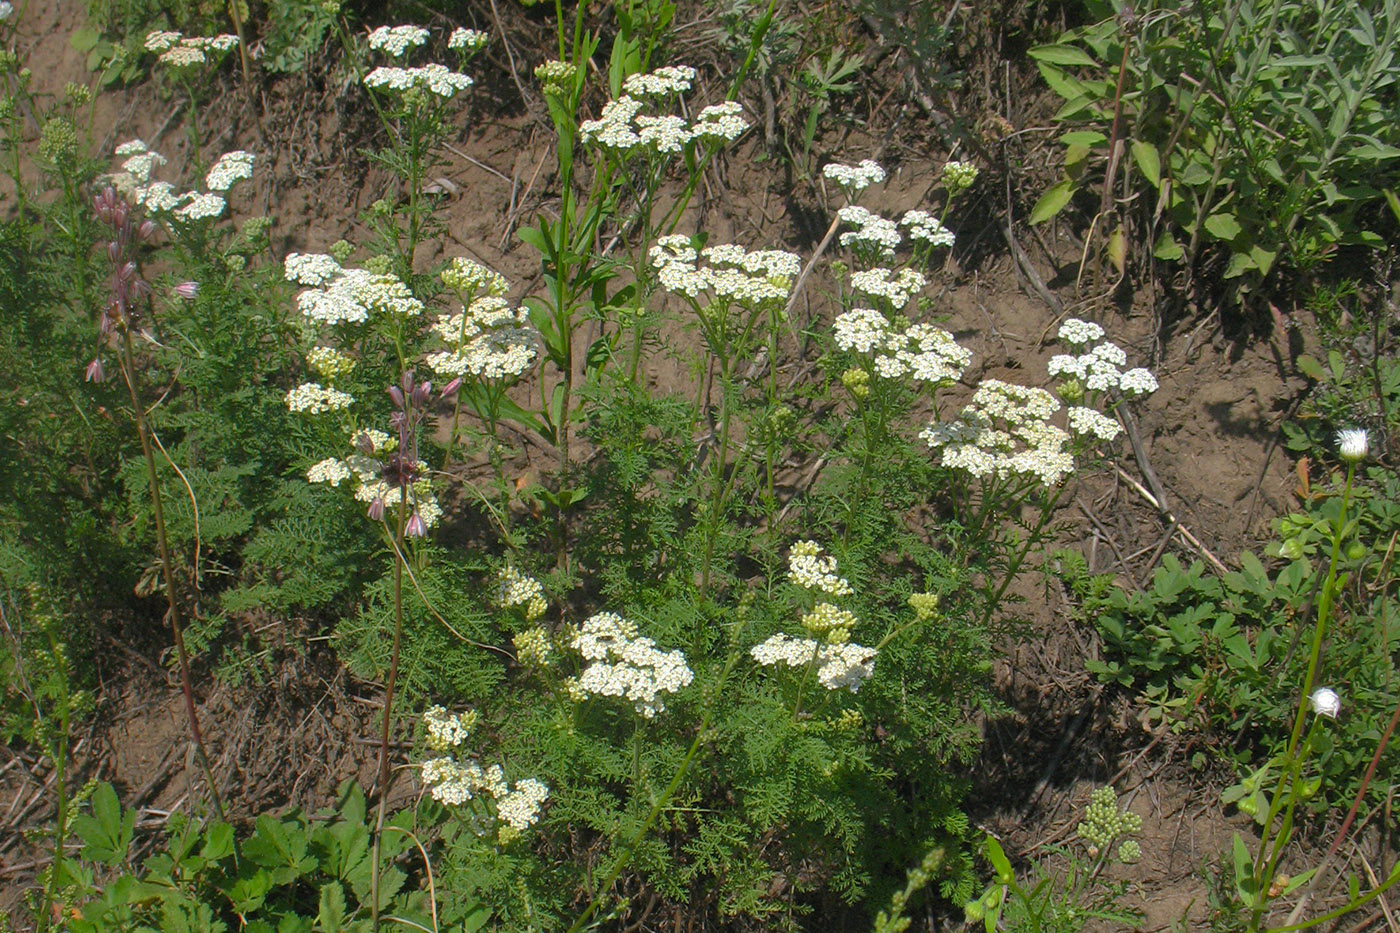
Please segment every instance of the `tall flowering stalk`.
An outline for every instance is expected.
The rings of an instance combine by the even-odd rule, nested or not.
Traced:
[[[1354,533],[1354,524],[1348,517],[1356,467],[1368,454],[1368,442],[1365,430],[1348,430],[1338,433],[1339,454],[1348,467],[1341,506],[1332,524],[1330,558],[1327,573],[1318,594],[1317,610],[1307,666],[1294,724],[1282,755],[1274,760],[1281,766],[1262,829],[1262,835],[1247,878],[1237,878],[1237,887],[1251,911],[1248,930],[1260,930],[1270,901],[1308,879],[1304,875],[1285,885],[1275,883],[1284,846],[1292,838],[1296,806],[1309,795],[1308,782],[1303,780],[1303,769],[1312,753],[1324,719],[1336,719],[1341,711],[1341,700],[1332,689],[1316,687],[1324,639],[1342,583],[1337,580],[1343,541]],[[1313,714],[1312,726],[1306,729],[1309,712]],[[1242,845],[1236,836],[1236,849]]]
[[[100,222],[112,231],[105,248],[111,267],[109,301],[99,318],[100,348],[115,349],[122,378],[128,389],[134,419],[145,462],[159,554],[188,724],[198,760],[205,777],[210,799],[221,820],[225,811],[206,752],[193,695],[188,656],[183,637],[182,611],[173,569],[151,432],[142,400],[131,334],[153,315],[152,288],[142,275],[139,256],[140,246],[154,236],[158,228],[151,220],[138,221],[132,208],[110,185],[94,199],[94,210]],[[105,380],[101,351],[87,367],[86,376],[89,381]]]

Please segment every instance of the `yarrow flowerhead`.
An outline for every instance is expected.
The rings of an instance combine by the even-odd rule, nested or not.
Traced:
[[[451,714],[441,705],[435,705],[424,711],[423,720],[426,732],[426,741],[430,749],[437,752],[445,752],[458,747],[465,741],[477,723],[478,715],[474,710],[461,714]]]
[[[1368,435],[1366,429],[1343,429],[1337,433],[1336,438],[1340,458],[1349,463],[1356,463],[1365,459],[1369,451]]]
[[[875,649],[847,642],[823,644],[813,639],[800,639],[779,632],[750,650],[751,657],[762,666],[784,665],[791,668],[803,668],[816,663],[818,682],[827,690],[847,689],[854,694],[873,673],[873,662],[877,653]]]
[[[871,269],[852,273],[849,280],[852,287],[855,291],[886,300],[893,309],[903,308],[913,296],[923,289],[926,283],[925,277],[916,270],[905,268],[896,273],[887,268],[876,267]]]
[[[429,37],[429,31],[421,27],[410,25],[393,26],[381,26],[371,32],[368,40],[371,48],[385,53],[396,58],[401,57],[409,50],[423,45]]]
[[[436,62],[419,67],[408,68],[389,66],[380,66],[371,71],[364,79],[364,85],[372,89],[403,92],[413,89],[423,90],[444,99],[450,99],[459,92],[472,86],[474,82],[470,76],[453,71]]]
[[[955,235],[930,213],[920,210],[911,210],[906,212],[900,221],[900,225],[909,227],[909,239],[928,243],[935,247],[952,247],[955,243]]]
[[[1310,698],[1311,706],[1315,714],[1328,718],[1336,719],[1341,711],[1341,700],[1337,693],[1329,688],[1323,687],[1315,690]]]
[[[242,150],[236,150],[222,155],[206,175],[206,187],[211,191],[225,191],[238,181],[251,177],[254,159],[253,154]]]
[[[675,693],[692,682],[693,674],[680,651],[663,652],[657,649],[652,639],[637,636],[636,626],[613,612],[598,613],[585,621],[570,641],[570,646],[591,662],[579,676],[567,684],[571,696],[581,700],[591,696],[618,696],[630,701],[639,715],[649,719],[665,709],[664,694]]]
[[[623,93],[635,97],[653,96],[658,97],[683,93],[690,90],[697,73],[691,66],[680,65],[661,67],[650,73],[636,74],[627,77],[623,84]]]
[[[837,163],[830,163],[823,167],[823,176],[832,180],[850,192],[859,192],[871,184],[883,182],[886,177],[885,170],[873,160],[867,159],[861,161],[856,167]]]
[[[496,603],[503,608],[522,608],[527,621],[533,621],[543,615],[547,609],[547,603],[542,585],[533,578],[508,565],[499,571],[496,592]]]
[[[795,543],[789,551],[788,564],[788,579],[799,587],[816,590],[834,596],[852,595],[853,590],[848,581],[836,574],[837,562],[835,557],[824,556],[822,546],[815,541],[806,540]]]
[[[1070,435],[1047,420],[1061,407],[1059,401],[1043,389],[1015,385],[996,380],[984,380],[971,400],[954,421],[933,423],[920,434],[929,446],[941,450],[943,466],[964,471],[975,477],[996,476],[1000,478],[1011,476],[1033,477],[1047,487],[1056,486],[1074,469],[1073,456],[1067,448]]]
[[[454,30],[450,36],[448,45],[450,49],[468,52],[476,52],[484,48],[489,43],[489,35],[483,31],[460,27]]]

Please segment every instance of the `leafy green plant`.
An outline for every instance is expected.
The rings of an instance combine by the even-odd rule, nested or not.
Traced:
[[[1054,868],[1050,858],[1037,862],[1025,882],[1020,881],[1000,843],[988,834],[983,849],[997,875],[981,896],[965,905],[968,925],[981,923],[989,933],[1001,928],[1034,931],[1079,931],[1092,921],[1109,922],[1117,928],[1138,928],[1143,920],[1140,912],[1124,907],[1121,903],[1129,888],[1125,882],[1109,882],[1101,876],[1112,862],[1131,863],[1142,857],[1139,843],[1131,837],[1141,828],[1141,818],[1130,811],[1119,811],[1116,794],[1108,786],[1095,791],[1076,832],[1086,845],[1085,855],[1070,847],[1051,847],[1051,854],[1064,862],[1062,867]]]
[[[1122,273],[1127,243],[1146,237],[1156,261],[1173,264],[1194,281],[1210,257],[1219,256],[1220,275],[1241,290],[1276,286],[1285,270],[1305,273],[1347,245],[1381,246],[1386,237],[1375,227],[1384,188],[1393,187],[1400,142],[1391,114],[1400,66],[1394,51],[1400,30],[1400,3],[1363,8],[1341,2],[1264,4],[1249,0],[1213,0],[1188,7],[1095,3],[1089,8],[1099,21],[1030,51],[1049,86],[1065,101],[1055,118],[1065,127],[1065,177],[1044,193],[1030,216],[1033,224],[1054,217],[1082,190],[1100,193],[1094,226],[1108,237],[1108,254]],[[1117,205],[1136,200],[1137,210]]]
[[[136,870],[127,869],[136,812],[121,807],[113,787],[103,783],[93,792],[91,812],[78,818],[74,831],[84,843],[81,858],[64,858],[61,871],[71,891],[69,929],[85,933],[152,928],[279,930],[288,928],[355,931],[371,930],[370,901],[374,875],[371,842],[372,825],[362,793],[354,786],[343,788],[336,808],[310,817],[295,810],[279,817],[261,815],[250,829],[242,830],[216,819],[203,827],[179,814],[172,815],[166,827],[166,842]],[[378,887],[386,918],[431,930],[437,929],[430,862],[417,840],[414,810],[402,810],[386,827],[383,857],[397,864],[385,871]],[[111,880],[99,881],[98,865],[121,870]],[[472,929],[479,928],[490,916],[481,910]],[[425,891],[410,882],[417,877],[427,880]]]

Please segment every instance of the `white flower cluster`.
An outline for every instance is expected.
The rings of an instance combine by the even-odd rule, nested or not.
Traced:
[[[953,382],[961,378],[971,360],[971,352],[957,343],[952,334],[945,330],[928,324],[914,324],[902,332],[891,334],[885,345],[885,352],[875,358],[875,372],[885,378],[911,377],[914,381],[939,385]]]
[[[661,67],[650,73],[630,75],[623,83],[623,90],[625,94],[635,97],[659,97],[689,92],[698,73],[690,66],[681,65]]]
[[[855,291],[887,300],[895,310],[904,307],[913,296],[923,289],[926,283],[925,277],[918,271],[906,268],[896,273],[887,268],[877,267],[869,270],[853,272],[850,277],[850,284]]]
[[[522,832],[537,821],[543,804],[549,795],[548,787],[537,779],[529,778],[516,783],[510,791],[497,799],[497,817],[508,824],[516,833]]]
[[[489,43],[489,35],[484,32],[459,26],[451,33],[448,43],[449,49],[471,52],[479,51]]]
[[[433,751],[441,753],[458,747],[464,742],[476,724],[477,718],[475,711],[462,714],[452,714],[440,705],[434,705],[424,712],[423,718],[426,734],[426,743]]]
[[[875,161],[867,159],[862,161],[856,166],[850,166],[838,163],[829,163],[823,169],[823,175],[839,184],[850,192],[859,192],[871,184],[883,182],[886,176],[885,170]]]
[[[784,665],[797,669],[816,663],[818,681],[828,690],[847,688],[854,694],[873,673],[873,662],[877,653],[875,649],[852,643],[834,643],[822,644],[812,639],[795,638],[779,632],[750,650],[751,656],[762,666]]]
[[[304,383],[289,391],[286,397],[286,403],[291,411],[312,414],[345,409],[354,402],[353,396],[339,390],[308,382]]]
[[[416,67],[378,66],[366,76],[363,82],[367,87],[401,92],[414,88],[425,90],[441,98],[450,99],[459,92],[472,86],[474,82],[470,76],[452,71],[445,66],[437,63]]]
[[[1070,318],[1061,325],[1058,335],[1060,339],[1071,346],[1084,351],[1078,355],[1059,354],[1051,358],[1048,364],[1049,375],[1079,380],[1088,391],[1099,392],[1117,390],[1131,397],[1137,397],[1155,392],[1159,385],[1152,373],[1146,369],[1138,368],[1124,372],[1119,369],[1126,364],[1126,353],[1114,343],[1106,340],[1089,347],[1104,336],[1103,328],[1096,323]]]
[[[567,686],[576,700],[594,696],[621,696],[633,703],[636,713],[650,719],[665,708],[663,694],[676,692],[692,682],[693,674],[680,651],[663,652],[657,649],[652,639],[637,636],[636,626],[614,613],[598,613],[585,621],[569,643],[590,663],[578,678],[571,680]]]
[[[454,257],[440,275],[442,283],[467,298],[475,297],[479,293],[497,297],[504,297],[509,289],[508,283],[504,276],[472,260],[462,257]]]
[[[689,91],[696,76],[696,71],[688,66],[666,66],[649,73],[630,75],[624,83],[622,96],[607,103],[598,119],[586,121],[580,125],[580,134],[583,140],[618,155],[645,153],[668,155],[680,152],[692,141],[719,143],[732,141],[748,129],[740,105],[732,100],[705,107],[691,124],[678,115],[651,115],[642,113],[645,99],[663,100]]]
[[[409,50],[423,45],[429,39],[429,31],[422,27],[411,25],[392,26],[380,26],[370,33],[368,41],[371,48],[395,58],[401,57]]]
[[[120,171],[108,176],[110,183],[133,204],[155,214],[168,213],[187,221],[217,218],[223,214],[227,206],[224,196],[215,192],[225,190],[239,179],[251,177],[253,155],[240,150],[229,153],[220,158],[206,180],[210,191],[206,193],[191,190],[177,195],[171,182],[151,181],[151,174],[158,167],[167,164],[167,158],[150,148],[140,139],[132,139],[117,146],[113,154],[124,159]]]
[[[307,363],[317,374],[328,380],[334,380],[349,374],[355,368],[356,362],[354,358],[333,347],[316,346],[307,355]]]
[[[206,187],[211,191],[226,191],[239,180],[251,178],[254,159],[253,154],[243,150],[234,150],[221,156],[206,176]]]
[[[508,842],[537,822],[543,806],[549,795],[548,787],[538,779],[526,778],[512,785],[506,781],[503,769],[498,764],[483,768],[477,761],[460,759],[453,754],[421,762],[420,772],[431,796],[439,802],[449,806],[459,806],[471,800],[483,798],[494,801],[496,818],[505,824],[498,835],[501,842]],[[475,714],[453,717],[440,707],[433,707],[424,716],[429,731],[428,744],[433,751],[444,752],[456,749],[467,736],[462,721]],[[435,742],[434,728],[440,729]]]
[[[313,286],[301,292],[297,298],[298,309],[311,322],[324,325],[365,322],[373,314],[389,314],[405,317],[420,315],[424,306],[397,277],[389,274],[377,274],[361,269],[344,269],[329,255],[291,253],[284,259],[284,273],[287,280]]]
[[[205,63],[207,59],[206,52],[225,53],[237,45],[237,35],[227,34],[210,37],[184,37],[180,32],[156,30],[147,34],[144,44],[147,50],[158,54],[158,61],[173,67],[187,67]]]
[[[892,258],[901,238],[895,223],[862,207],[853,205],[841,208],[837,214],[843,222],[855,226],[856,230],[842,233],[839,240],[842,246],[863,253],[884,258]]]
[[[997,380],[985,380],[954,421],[931,423],[920,435],[931,448],[941,448],[943,466],[962,470],[976,477],[994,475],[1001,479],[1010,476],[1034,477],[1047,487],[1058,485],[1074,468],[1073,456],[1067,448],[1069,434],[1048,421],[1060,407],[1059,401],[1045,390],[1010,384]]]
[[[547,603],[542,585],[533,578],[508,565],[500,570],[498,575],[496,593],[496,603],[503,608],[522,607],[527,620],[532,621],[543,615],[547,609]]]
[[[778,250],[747,251],[735,244],[723,244],[705,248],[698,256],[687,237],[680,234],[663,237],[650,249],[651,265],[658,270],[658,278],[666,290],[694,299],[707,292],[718,299],[754,309],[771,302],[785,302],[790,295],[794,278],[800,272],[801,260],[796,255]],[[707,265],[697,264],[702,257]]]
[[[151,173],[156,167],[167,164],[167,159],[158,152],[149,149],[141,139],[134,139],[118,146],[114,151],[114,155],[126,157],[121,167],[123,172],[128,173],[136,184],[143,184],[149,181]]]
[[[514,379],[525,371],[535,359],[537,332],[529,325],[528,314],[524,308],[512,308],[504,298],[488,295],[474,299],[462,312],[442,318],[432,328],[448,346],[447,350],[430,353],[426,358],[427,365],[437,374],[446,377],[471,375],[481,379]]]
[[[812,539],[796,542],[789,551],[788,564],[788,580],[797,586],[818,591],[835,596],[851,595],[853,591],[848,581],[837,574],[837,560],[832,556],[823,556],[823,547]]]
[[[337,488],[340,483],[353,475],[348,466],[341,460],[337,458],[328,458],[312,466],[307,472],[307,481],[314,484],[325,483]]]
[[[1117,437],[1121,429],[1117,421],[1091,407],[1075,406],[1067,409],[1067,423],[1072,434],[1083,437],[1092,437],[1105,441],[1110,441]]]
[[[226,207],[226,201],[221,195],[214,193],[201,193],[191,192],[181,197],[188,199],[184,204],[173,211],[174,215],[191,221],[221,217]]]
[[[943,226],[941,222],[930,213],[920,210],[910,210],[905,213],[900,222],[901,226],[909,227],[909,239],[928,243],[935,247],[952,247],[956,241],[952,231]]]
[[[877,352],[874,362],[874,373],[886,378],[909,376],[915,380],[939,385],[959,379],[971,361],[971,353],[956,342],[951,333],[928,324],[914,324],[901,331],[895,329],[880,311],[866,308],[856,308],[837,317],[833,327],[834,339],[839,349],[861,353]]]
[[[749,124],[742,118],[742,106],[736,101],[725,101],[720,103],[707,106],[700,111],[690,128],[692,138],[714,143],[731,142],[743,134],[748,128]]]
[[[286,280],[307,286],[318,287],[328,284],[342,272],[342,267],[334,258],[326,254],[309,254],[291,253],[284,259],[284,272]]]

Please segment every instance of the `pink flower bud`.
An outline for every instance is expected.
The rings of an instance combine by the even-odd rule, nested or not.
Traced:
[[[375,497],[370,503],[367,512],[368,517],[372,520],[378,522],[383,521],[385,510],[385,504],[382,497]]]
[[[109,241],[107,245],[107,249],[109,260],[114,266],[119,262],[121,253],[120,245],[114,241]]]
[[[431,389],[431,382],[424,382],[414,387],[411,398],[414,406],[420,408],[426,404],[430,397]]]
[[[361,432],[355,439],[355,445],[360,452],[367,456],[373,454],[374,450],[374,444],[370,435],[366,432]]]
[[[426,523],[416,509],[410,518],[405,528],[405,535],[408,537],[422,537],[426,536],[427,530]]]
[[[186,281],[179,284],[174,288],[177,295],[184,299],[191,300],[197,296],[199,289],[199,283],[194,281]]]
[[[397,386],[390,386],[386,390],[394,404],[396,408],[403,409],[405,404],[405,399],[404,392]]]
[[[93,359],[86,368],[85,373],[85,380],[89,382],[100,383],[105,382],[105,373],[101,359],[99,357]]]
[[[142,241],[146,241],[153,237],[158,228],[154,222],[148,219],[143,221],[138,231],[138,238]]]
[[[460,388],[462,382],[461,377],[457,377],[448,383],[442,390],[441,394],[443,398],[450,398],[454,396]]]

